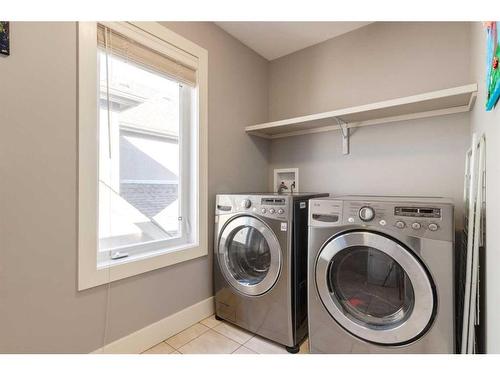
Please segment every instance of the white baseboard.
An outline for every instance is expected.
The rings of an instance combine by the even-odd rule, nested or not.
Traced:
[[[210,297],[148,326],[134,332],[129,335],[115,341],[93,352],[93,354],[138,354],[174,335],[214,313],[214,297]]]

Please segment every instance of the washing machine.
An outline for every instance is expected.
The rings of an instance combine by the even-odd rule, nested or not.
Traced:
[[[309,346],[312,353],[455,353],[454,275],[454,231],[453,206],[450,200],[435,198],[350,196],[311,200],[309,212],[308,281]]]
[[[225,320],[261,336],[286,346],[288,351],[297,352],[301,342],[307,334],[307,261],[308,199],[329,194],[284,194],[254,193],[252,194],[222,194],[216,196],[214,261],[214,274],[216,317]]]

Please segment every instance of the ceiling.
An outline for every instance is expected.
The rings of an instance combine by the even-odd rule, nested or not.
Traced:
[[[272,60],[351,31],[367,25],[372,22],[342,22],[337,22],[216,22],[217,25],[236,38],[244,44],[268,60]]]

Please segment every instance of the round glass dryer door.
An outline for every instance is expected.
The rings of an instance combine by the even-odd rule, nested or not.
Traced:
[[[219,239],[218,258],[220,267],[227,281],[237,290],[248,295],[259,295],[268,291],[275,283],[278,278],[281,267],[281,249],[277,238],[270,228],[260,220],[249,216],[240,216],[230,221],[224,228]]]
[[[328,242],[319,255],[316,266],[316,283],[321,300],[331,315],[342,327],[355,336],[370,342],[388,345],[397,345],[409,342],[419,337],[429,327],[433,317],[435,298],[431,281],[425,269],[410,251],[395,241],[377,233],[357,231],[341,235]]]

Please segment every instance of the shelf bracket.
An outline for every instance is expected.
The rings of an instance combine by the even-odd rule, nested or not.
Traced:
[[[347,123],[341,119],[337,117],[335,117],[335,119],[337,123],[340,128],[342,135],[342,151],[343,155],[348,155],[349,153],[349,146],[350,130]]]

